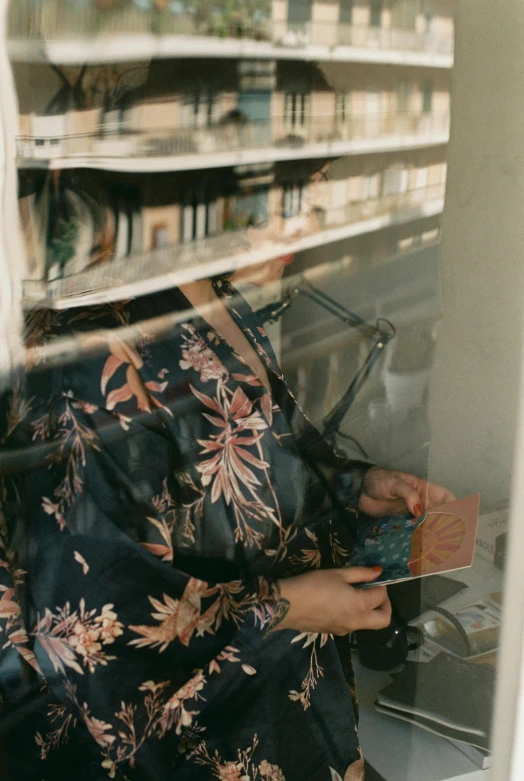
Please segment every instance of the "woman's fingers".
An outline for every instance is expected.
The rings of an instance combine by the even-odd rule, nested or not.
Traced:
[[[395,499],[400,499],[414,516],[421,514],[423,510],[423,497],[418,489],[418,485],[414,485],[407,481],[404,474],[400,473],[394,473],[389,490]]]
[[[360,509],[367,514],[376,517],[383,515],[393,514],[407,510],[415,516],[421,515],[424,509],[428,509],[455,500],[453,493],[442,486],[432,483],[408,473],[376,467],[371,467],[365,477],[363,491],[360,498],[359,505]]]
[[[279,582],[281,596],[287,610],[275,628],[311,632],[317,632],[344,635],[356,630],[368,628],[382,628],[388,625],[390,620],[390,606],[386,588],[378,585],[370,589],[357,589],[351,585],[366,582],[371,583],[380,573],[380,568],[355,567],[305,573]]]
[[[383,586],[377,586],[377,587],[370,589],[360,591],[364,611],[375,610],[388,601],[387,589]]]
[[[399,476],[416,490],[424,501],[426,509],[436,505],[444,504],[455,500],[456,498],[453,493],[444,487],[407,473],[399,472]]]
[[[373,581],[381,574],[382,568],[377,566],[369,568],[365,567],[348,567],[339,569],[338,571],[344,581],[349,584],[355,584]]]
[[[363,628],[375,630],[387,628],[391,622],[391,606],[388,598],[387,600],[378,607],[366,614],[366,626]]]

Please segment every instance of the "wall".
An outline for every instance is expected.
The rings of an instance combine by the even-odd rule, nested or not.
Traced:
[[[516,424],[516,413],[520,379],[524,269],[522,258],[524,243],[523,197],[524,193],[524,112],[523,85],[524,50],[514,34],[511,26],[518,23],[521,36],[523,12],[517,13],[515,1],[496,5],[490,0],[462,0],[456,35],[455,67],[451,114],[452,120],[446,207],[443,220],[441,252],[442,325],[431,382],[430,411],[431,430],[430,475],[461,495],[481,490],[483,510],[499,509],[508,502]]]
[[[339,5],[338,0],[317,0],[313,5],[312,11],[313,33],[313,43],[319,45],[324,45],[333,46],[337,44],[338,35],[338,31],[337,27],[339,14]]]

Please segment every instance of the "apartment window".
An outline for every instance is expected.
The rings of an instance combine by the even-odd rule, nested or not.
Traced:
[[[402,80],[397,83],[397,108],[398,112],[403,113],[407,113],[410,108],[411,86],[410,82]]]
[[[247,188],[242,194],[236,197],[233,223],[235,228],[245,228],[250,226],[261,227],[267,225],[269,219],[268,188],[266,187]]]
[[[433,93],[433,86],[431,80],[424,80],[421,85],[422,101],[422,109],[423,113],[431,113],[432,109]]]
[[[301,25],[310,22],[312,17],[312,0],[288,0],[288,23],[292,25]]]
[[[419,8],[419,4],[418,0],[394,0],[392,7],[392,25],[394,28],[408,30],[415,30],[417,17]]]
[[[152,245],[153,249],[157,249],[167,247],[169,243],[168,229],[166,224],[158,224],[153,227],[152,232]]]
[[[423,7],[424,31],[427,35],[431,32],[431,28],[434,15],[434,9],[432,3],[426,0]]]
[[[119,108],[119,109],[108,110],[104,111],[102,123],[102,129],[105,134],[117,133],[121,131],[124,118],[124,114],[123,110]]]
[[[295,92],[289,92],[285,94],[284,113],[284,122],[287,127],[293,129],[303,129],[306,124],[308,97],[305,93]]]
[[[185,96],[183,103],[182,114],[185,127],[204,127],[209,126],[215,122],[217,117],[217,112],[219,108],[218,101],[218,93],[208,90],[199,90]]]
[[[349,116],[350,94],[345,92],[336,92],[336,117],[337,123],[341,124],[345,123]]]
[[[205,238],[216,234],[218,226],[218,206],[216,201],[207,201],[197,196],[187,199],[182,209],[181,241],[185,243],[197,240],[201,240]]]
[[[345,24],[352,25],[353,9],[353,0],[340,0],[339,15],[339,22]]]
[[[288,218],[296,216],[301,212],[304,192],[304,186],[301,184],[294,184],[290,185],[286,185],[283,189],[283,217]]]
[[[362,200],[370,200],[379,198],[380,188],[380,173],[370,173],[363,176],[362,185]]]
[[[381,18],[382,14],[383,0],[370,0],[370,27],[381,27]]]
[[[398,195],[406,192],[408,185],[408,170],[401,166],[394,166],[384,171],[383,182],[383,195],[385,196]]]

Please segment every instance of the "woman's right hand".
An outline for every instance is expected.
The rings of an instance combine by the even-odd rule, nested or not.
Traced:
[[[391,607],[386,589],[383,585],[367,589],[356,589],[352,584],[371,582],[379,575],[381,570],[361,567],[348,567],[339,569],[316,571],[285,579],[279,581],[281,596],[280,615],[284,616],[273,629],[288,629],[314,633],[327,633],[335,635],[345,635],[360,629],[376,630],[388,627],[391,620]]]

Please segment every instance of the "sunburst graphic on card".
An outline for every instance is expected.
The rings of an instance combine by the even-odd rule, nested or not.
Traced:
[[[434,513],[429,512],[424,521],[413,533],[409,567],[414,577],[429,574],[442,569],[442,565],[459,551],[464,542],[466,531],[466,525],[464,520],[451,513],[440,512]]]

